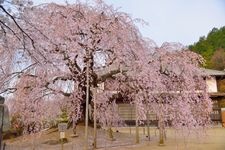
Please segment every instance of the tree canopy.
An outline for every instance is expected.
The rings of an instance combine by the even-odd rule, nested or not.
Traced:
[[[28,108],[25,104],[13,109],[20,113],[22,108],[27,115],[35,116],[35,119],[28,119],[23,115],[26,123],[26,127],[29,131],[29,125],[35,121],[38,126],[40,123],[38,117],[42,118],[42,115],[35,115],[45,107],[38,107],[49,100],[57,99],[61,101],[61,107],[55,114],[59,113],[61,109],[66,108],[71,122],[75,125],[78,119],[83,116],[84,103],[86,87],[86,73],[90,73],[90,86],[94,89],[99,81],[103,82],[105,77],[98,76],[97,71],[100,69],[106,69],[113,64],[117,66],[119,71],[120,65],[131,66],[135,60],[139,59],[141,55],[145,56],[148,49],[138,30],[134,24],[134,20],[125,13],[116,11],[111,7],[102,2],[97,2],[93,5],[89,5],[78,2],[71,5],[46,4],[33,7],[28,7],[21,13],[19,22],[21,26],[32,39],[33,43],[29,42],[29,38],[24,38],[23,42],[18,41],[16,36],[11,36],[10,32],[4,38],[8,40],[8,43],[2,43],[2,46],[9,49],[16,62],[20,64],[18,68],[26,68],[26,66],[32,66],[32,69],[26,70],[19,77],[18,81],[14,87],[16,91],[15,96],[17,103],[30,104]],[[111,76],[111,73],[107,73],[107,76]],[[12,75],[15,70],[11,69]],[[45,114],[48,113],[47,109],[45,109]],[[51,115],[51,109],[49,112]],[[17,31],[16,27],[14,30]]]

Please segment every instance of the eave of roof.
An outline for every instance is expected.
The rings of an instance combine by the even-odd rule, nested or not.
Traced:
[[[214,93],[209,93],[210,97],[225,97],[225,93],[219,92],[212,92]]]
[[[214,70],[212,69],[201,68],[202,71],[204,76],[225,76],[225,71]]]

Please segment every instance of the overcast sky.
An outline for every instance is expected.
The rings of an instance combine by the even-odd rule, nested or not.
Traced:
[[[104,0],[108,4],[113,5],[121,11],[127,12],[129,14],[134,18],[142,18],[150,24],[147,26],[138,25],[141,32],[143,36],[148,37],[154,40],[159,47],[164,41],[171,42],[179,42],[185,45],[188,45],[198,41],[199,37],[205,35],[214,27],[220,27],[225,26],[225,0]],[[64,2],[64,0],[34,0],[35,4],[46,2]],[[67,0],[71,3],[76,0]]]

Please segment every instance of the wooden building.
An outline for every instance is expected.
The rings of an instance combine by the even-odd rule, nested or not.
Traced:
[[[223,107],[225,111],[225,71],[221,71],[209,69],[202,68],[203,71],[203,75],[202,75],[205,79],[210,97],[212,99],[213,105],[213,110],[211,115],[210,116],[212,121],[215,122],[222,122],[222,109]],[[119,100],[117,104],[118,104],[118,111],[121,118],[121,119],[130,124],[133,124],[135,120],[136,115],[135,114],[135,107],[130,104],[123,103],[123,101]],[[158,120],[156,115],[152,113],[151,112],[148,116],[149,120],[155,124],[157,121]],[[104,86],[104,82],[103,82],[99,84],[99,87],[98,92],[106,90]],[[105,70],[98,73],[99,74],[107,74],[107,73],[112,71],[113,70],[119,70],[114,68],[113,69]],[[224,124],[225,122],[225,115],[224,117]],[[115,91],[111,91],[115,93],[117,92]]]
[[[211,115],[212,122],[213,121],[218,122],[222,122],[222,108],[225,108],[225,71],[221,71],[209,69],[203,69],[204,75],[205,76],[210,76],[206,78],[207,88],[208,86],[208,91],[212,100],[213,104],[213,111]]]

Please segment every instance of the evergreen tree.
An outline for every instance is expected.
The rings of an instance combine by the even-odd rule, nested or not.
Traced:
[[[204,67],[218,69],[218,67],[214,65],[219,63],[217,62],[217,60],[212,58],[215,54],[215,52],[222,48],[223,49],[225,49],[225,26],[218,29],[219,28],[214,28],[208,33],[207,37],[200,37],[199,41],[195,43],[194,44],[189,46],[189,47],[192,51],[197,52],[197,53],[202,55],[206,60],[206,66]],[[222,69],[220,68],[219,68],[220,70]]]

